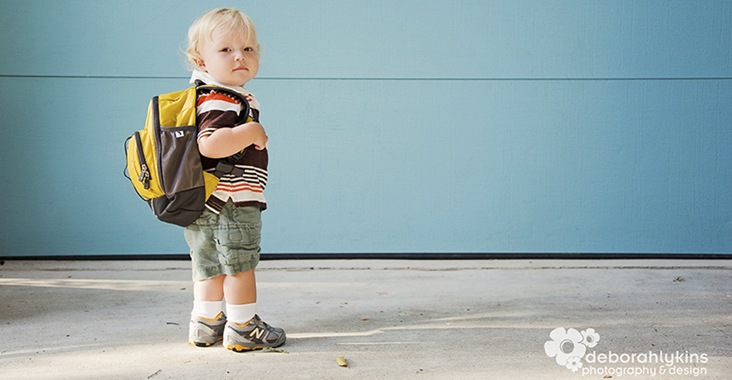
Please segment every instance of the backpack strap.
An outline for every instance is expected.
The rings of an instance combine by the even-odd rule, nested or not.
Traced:
[[[239,93],[224,87],[219,86],[205,85],[201,80],[196,80],[197,92],[203,90],[213,90],[225,93],[230,96],[240,101],[243,107],[236,122],[236,125],[242,124],[246,122],[250,112],[250,107],[249,103],[245,97]],[[215,168],[213,175],[219,178],[226,174],[230,174],[236,177],[244,175],[245,170],[235,166],[239,159],[244,156],[248,148],[248,147],[235,154],[225,158],[220,159]],[[258,122],[255,113],[252,113],[253,121]]]

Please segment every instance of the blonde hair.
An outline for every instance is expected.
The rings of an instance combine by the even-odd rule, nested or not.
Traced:
[[[261,46],[258,42],[256,27],[253,21],[244,13],[234,8],[217,8],[206,13],[196,19],[189,29],[188,34],[188,44],[187,48],[184,52],[188,59],[187,63],[188,69],[192,70],[197,67],[196,60],[200,59],[199,49],[204,38],[210,42],[212,39],[212,35],[215,29],[221,26],[228,25],[228,31],[239,27],[247,31],[247,36],[254,41],[257,57],[261,52]]]

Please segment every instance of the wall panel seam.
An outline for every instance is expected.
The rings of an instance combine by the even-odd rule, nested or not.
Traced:
[[[268,80],[273,81],[721,81],[732,80],[732,77],[641,77],[635,78],[631,77],[613,78],[561,78],[555,77],[539,78],[519,77],[497,78],[479,78],[481,77],[469,78],[452,77],[444,78],[391,78],[387,77],[369,78],[347,77],[259,77],[255,80],[266,81]],[[99,79],[152,80],[188,80],[190,77],[174,76],[87,76],[65,75],[6,75],[0,74],[0,78],[28,78],[51,79]]]

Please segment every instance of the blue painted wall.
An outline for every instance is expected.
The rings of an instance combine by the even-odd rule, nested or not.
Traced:
[[[143,125],[149,97],[188,86],[181,53],[187,28],[198,15],[216,6],[236,6],[248,13],[257,24],[264,50],[259,77],[247,85],[263,103],[262,121],[271,139],[270,179],[266,194],[271,208],[264,213],[263,253],[477,252],[732,253],[732,1],[546,1],[269,1],[265,2],[165,1],[0,1],[0,6],[0,99],[2,103],[0,256],[186,253],[182,229],[157,222],[123,176],[125,138]]]

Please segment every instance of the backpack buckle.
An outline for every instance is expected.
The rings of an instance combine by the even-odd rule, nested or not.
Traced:
[[[223,161],[219,161],[216,166],[215,170],[213,174],[219,178],[226,174],[230,174],[236,177],[242,176],[245,172],[245,169],[236,167],[234,164],[227,163]]]
[[[224,174],[228,174],[229,173],[233,170],[234,166],[233,164],[230,164],[223,161],[219,161],[216,166],[214,173],[213,173],[216,177],[221,178]]]

